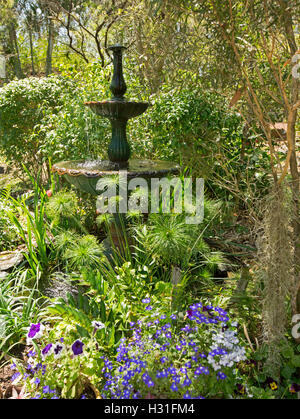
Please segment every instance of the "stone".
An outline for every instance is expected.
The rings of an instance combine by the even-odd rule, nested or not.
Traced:
[[[0,273],[0,281],[3,280],[5,280],[8,276],[9,275],[8,272],[3,271],[1,272]]]
[[[6,271],[14,267],[19,265],[23,260],[24,258],[23,253],[17,250],[18,251],[9,251],[1,252],[0,255],[0,271]]]
[[[68,279],[68,275],[58,272],[54,274],[56,275],[51,277],[46,280],[42,280],[40,283],[40,290],[46,297],[51,298],[62,298],[67,301],[67,294],[71,294],[75,299],[78,294],[78,290],[76,286],[72,285]]]

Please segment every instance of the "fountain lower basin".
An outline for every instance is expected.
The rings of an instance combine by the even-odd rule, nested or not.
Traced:
[[[62,176],[70,183],[81,190],[88,193],[95,195],[101,194],[101,191],[97,190],[96,186],[99,179],[104,177],[118,175],[123,171],[126,171],[128,180],[139,177],[145,179],[165,177],[169,175],[176,175],[180,173],[180,166],[172,162],[147,160],[140,160],[132,159],[127,162],[125,166],[106,160],[89,160],[67,161],[58,163],[52,166],[52,171]]]

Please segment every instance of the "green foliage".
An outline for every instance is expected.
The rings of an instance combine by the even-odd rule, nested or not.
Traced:
[[[13,207],[6,210],[6,216],[14,227],[18,235],[22,240],[26,247],[24,254],[31,268],[33,274],[37,276],[38,272],[46,273],[50,263],[49,258],[48,251],[51,247],[51,242],[48,238],[47,225],[45,218],[45,208],[48,198],[45,191],[39,188],[36,182],[31,178],[35,189],[34,194],[26,194],[16,199],[10,196],[9,199]],[[29,200],[32,198],[31,204],[33,208],[31,212]]]
[[[278,350],[279,356],[281,360],[280,364],[280,372],[279,376],[275,376],[270,377],[269,372],[269,368],[266,367],[268,363],[269,350],[266,344],[262,345],[255,353],[253,358],[258,362],[260,362],[262,366],[259,373],[253,375],[253,383],[256,387],[252,387],[254,395],[260,398],[290,398],[295,391],[291,388],[295,384],[299,386],[300,382],[298,374],[298,370],[300,365],[300,357],[299,344],[298,346],[289,338],[278,343]],[[260,392],[265,392],[270,395],[271,392],[273,397],[260,397]]]
[[[132,143],[135,150],[146,155],[150,152],[161,159],[179,161],[183,159],[183,163],[191,167],[196,171],[202,166],[202,173],[207,178],[213,168],[213,155],[219,148],[220,144],[232,141],[239,144],[240,138],[241,120],[236,114],[225,111],[226,102],[220,95],[201,90],[195,86],[188,89],[171,88],[164,86],[161,92],[150,98],[153,105],[144,116],[132,122],[132,136],[141,144]]]
[[[45,78],[30,78],[10,83],[0,90],[0,149],[7,159],[20,167],[25,164],[32,174],[37,173],[38,169],[50,158],[54,161],[64,159],[85,157],[90,144],[95,145],[94,140],[99,138],[103,122],[93,117],[92,113],[87,114],[84,104],[84,97],[80,88],[70,79],[58,76],[53,76]],[[98,152],[94,147],[90,147],[93,151],[91,155]]]
[[[205,241],[213,229],[219,218],[220,205],[218,201],[207,200],[204,204],[204,218],[201,224],[197,225],[187,224],[185,218],[187,214],[150,214],[146,225],[140,219],[133,228],[133,236],[136,242],[134,254],[136,263],[146,265],[154,272],[159,271],[161,266],[167,266],[176,265],[181,267],[182,271],[199,270],[204,274],[205,272],[212,276],[217,269],[222,269],[225,262],[224,255],[220,252],[213,251]]]
[[[0,281],[0,322],[1,326],[0,345],[0,351],[1,355],[8,353],[16,346],[24,342],[24,337],[29,323],[37,321],[44,317],[43,302],[43,298],[38,292],[36,286],[32,286],[32,277],[29,271],[20,271],[11,275],[6,279]]]
[[[20,239],[18,234],[18,230],[14,223],[11,220],[9,214],[13,213],[15,209],[14,203],[10,201],[10,193],[8,189],[0,193],[0,247],[1,251],[10,250],[14,250],[16,246],[20,244]]]
[[[95,269],[98,267],[102,257],[103,257],[103,245],[99,244],[96,237],[91,235],[86,235],[79,238],[74,242],[67,247],[62,257],[67,261],[68,266],[72,269],[80,270],[89,269]]]
[[[163,263],[174,265],[180,265],[186,259],[190,257],[191,249],[197,238],[197,232],[194,226],[185,223],[184,217],[176,215],[163,214],[152,214],[149,218],[149,226],[148,233],[146,237],[146,250],[150,252],[153,256],[162,259]]]

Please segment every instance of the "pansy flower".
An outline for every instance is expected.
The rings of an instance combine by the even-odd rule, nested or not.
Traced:
[[[94,321],[93,320],[92,325],[95,328],[93,329],[99,330],[105,328],[105,326],[102,322],[98,321]]]
[[[48,344],[43,348],[41,352],[43,360],[44,358],[45,360],[45,358],[53,353],[53,345],[54,344],[50,343]]]
[[[74,355],[77,356],[82,354],[83,352],[83,348],[84,344],[79,340],[76,340],[73,344],[71,348],[73,352]]]
[[[290,386],[289,391],[292,393],[300,392],[300,385],[295,383],[294,383]]]
[[[45,328],[41,323],[36,323],[38,324],[31,324],[28,331],[27,338],[27,345],[31,344],[34,339],[38,339],[42,337],[43,333],[43,332]]]
[[[270,388],[274,391],[278,389],[277,383],[275,381],[271,383],[270,384]]]
[[[63,352],[65,348],[64,344],[60,343],[56,343],[53,348],[54,358],[56,358],[56,359],[61,357]]]

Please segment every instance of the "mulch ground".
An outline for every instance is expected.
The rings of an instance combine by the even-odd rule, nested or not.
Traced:
[[[11,378],[15,372],[10,368],[9,364],[8,366],[2,367],[0,370],[0,399],[8,398],[11,397],[12,393],[12,389]]]

